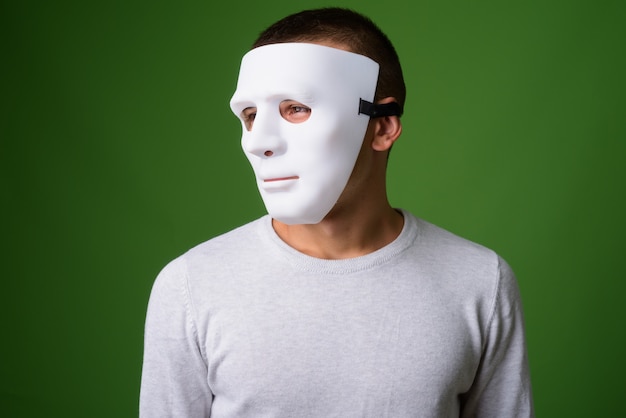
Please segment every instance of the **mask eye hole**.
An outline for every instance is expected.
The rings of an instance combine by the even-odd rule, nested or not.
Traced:
[[[311,108],[299,102],[292,100],[285,100],[280,103],[279,107],[281,116],[288,122],[297,124],[304,122],[309,119],[311,112]]]
[[[241,113],[241,117],[247,130],[250,131],[252,130],[253,123],[255,119],[257,111],[257,107],[246,107]]]

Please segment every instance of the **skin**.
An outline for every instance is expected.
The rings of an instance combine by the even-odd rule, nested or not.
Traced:
[[[289,225],[273,219],[273,228],[281,239],[296,250],[311,256],[324,259],[343,259],[361,256],[377,250],[392,242],[401,232],[403,225],[403,216],[389,205],[386,187],[386,176],[387,158],[390,148],[402,132],[401,120],[396,116],[370,119],[357,161],[347,185],[338,201],[325,218],[318,224]],[[350,51],[345,45],[319,42],[320,44]],[[377,102],[384,103],[395,101],[392,96]]]

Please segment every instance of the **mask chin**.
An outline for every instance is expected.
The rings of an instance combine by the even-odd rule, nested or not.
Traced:
[[[231,108],[238,117],[255,109],[253,125],[243,119],[242,147],[254,170],[262,199],[270,216],[286,224],[316,224],[323,220],[337,202],[347,183],[358,156],[370,117],[362,102],[372,103],[378,76],[379,65],[365,56],[321,45],[300,43],[289,43],[263,46],[252,50],[243,57],[236,91],[231,101]],[[310,108],[310,117],[303,123],[293,123],[281,116],[280,105],[286,101],[294,101]]]
[[[270,199],[263,199],[267,209],[268,205],[278,206],[275,209],[268,209],[268,212],[272,218],[288,225],[303,224],[316,224],[322,221],[330,211],[334,205],[323,205],[312,205],[301,207],[294,205],[290,207],[285,207],[285,205],[277,205]]]

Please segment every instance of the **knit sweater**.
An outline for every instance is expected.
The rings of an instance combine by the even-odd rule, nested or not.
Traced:
[[[403,211],[404,227],[395,241],[372,253],[351,259],[327,260],[306,256],[287,245],[275,234],[268,215],[197,246],[165,266],[155,282],[148,307],[139,415],[144,418],[163,417],[257,418],[262,417],[533,417],[521,304],[515,277],[507,264],[493,251],[461,238]]]

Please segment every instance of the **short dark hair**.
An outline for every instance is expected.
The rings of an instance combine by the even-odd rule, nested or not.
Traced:
[[[403,110],[406,94],[406,90],[402,70],[397,53],[392,43],[377,25],[367,17],[352,10],[343,8],[322,8],[303,11],[290,15],[278,21],[262,32],[254,43],[253,48],[271,44],[293,42],[312,42],[317,43],[330,42],[344,45],[352,52],[369,57],[380,65],[378,82],[375,96],[375,100],[380,100],[387,97],[394,97]]]

